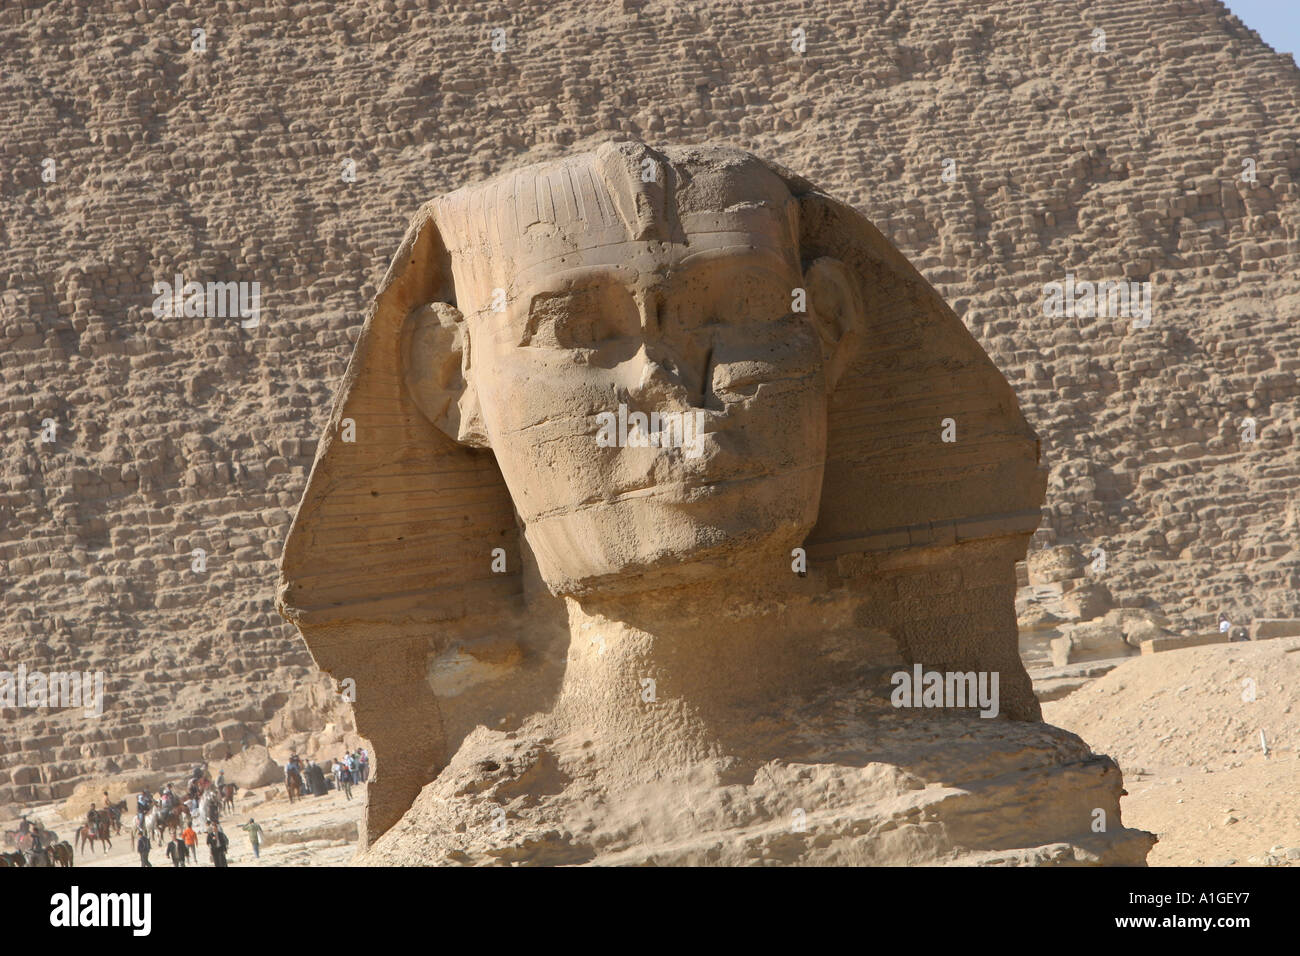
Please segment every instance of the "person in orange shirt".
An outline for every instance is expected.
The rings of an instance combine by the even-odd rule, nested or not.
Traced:
[[[187,855],[197,863],[197,835],[188,821],[182,835],[185,846]]]

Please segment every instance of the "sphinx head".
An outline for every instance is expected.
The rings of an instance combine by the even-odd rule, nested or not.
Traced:
[[[798,205],[781,177],[749,154],[723,150],[651,150],[639,144],[609,144],[592,153],[530,168],[436,200],[431,211],[449,278],[433,299],[410,310],[401,341],[403,375],[412,401],[444,434],[464,446],[492,449],[542,578],[556,595],[654,588],[740,568],[800,544],[816,522],[825,460],[828,396],[860,336],[864,313],[858,281],[837,259],[800,260]]]
[[[367,840],[391,826],[475,727],[515,726],[524,715],[549,708],[577,636],[567,615],[585,596],[649,591],[698,580],[795,579],[788,548],[805,547],[809,592],[835,596],[867,643],[888,632],[905,660],[1003,673],[1003,712],[1037,716],[1032,687],[1018,662],[1014,612],[987,595],[1014,591],[1014,564],[1039,521],[1043,484],[1035,440],[1008,384],[935,290],[861,214],[797,176],[735,149],[653,149],[625,142],[527,168],[432,200],[418,209],[367,313],[281,558],[278,606],[300,629],[320,667],[356,684],[356,723],[385,764],[367,794]],[[741,602],[735,618],[777,608],[787,629],[805,604],[782,600]],[[960,417],[962,444],[939,441],[944,416]],[[915,597],[922,581],[946,590],[934,609]],[[678,594],[643,604],[676,620]],[[766,664],[785,679],[783,656]]]

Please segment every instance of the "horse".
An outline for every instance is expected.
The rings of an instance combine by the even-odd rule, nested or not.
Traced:
[[[110,833],[111,826],[109,816],[105,813],[101,813],[96,824],[96,832],[94,835],[104,844],[105,852],[111,848],[112,844]]]
[[[292,804],[294,800],[301,797],[303,792],[303,783],[301,775],[297,770],[286,770],[285,776],[285,780],[289,801]]]
[[[179,804],[167,808],[158,803],[147,814],[145,818],[145,828],[147,832],[154,836],[157,842],[162,842],[164,835],[164,829],[170,829],[172,838],[175,839],[182,822],[182,808]]]
[[[54,863],[49,848],[43,845],[40,850],[29,848],[22,850],[26,867],[53,867]]]
[[[208,788],[203,793],[200,803],[200,819],[202,823],[207,824],[219,823],[222,802],[220,796],[214,788]]]
[[[89,822],[79,827],[75,836],[77,852],[82,852],[87,845],[92,853],[95,841],[100,838],[99,825],[97,824],[93,827]],[[109,846],[105,846],[106,853]]]
[[[102,811],[92,811],[88,816],[87,823],[78,828],[75,839],[77,852],[82,852],[83,848],[88,845],[92,853],[96,840],[103,842],[105,853],[111,848],[110,825],[111,815],[106,809]]]
[[[120,835],[122,831],[122,814],[126,812],[127,806],[127,801],[123,799],[114,804],[106,804],[106,808],[115,835]]]
[[[232,813],[235,808],[234,800],[236,789],[235,784],[224,784],[221,788],[220,794],[221,798],[221,805],[223,810],[229,809]]]
[[[53,844],[59,841],[58,833],[35,823],[27,832],[21,830],[15,831],[6,831],[5,837],[8,844],[13,845],[20,853],[29,854],[36,842],[35,837],[39,835],[42,851],[46,852]]]
[[[50,851],[52,857],[55,864],[62,867],[70,868],[74,866],[74,858],[73,847],[66,841],[60,841],[53,846]]]
[[[25,861],[23,855],[19,850],[14,852],[8,852],[0,853],[0,867],[25,867]]]

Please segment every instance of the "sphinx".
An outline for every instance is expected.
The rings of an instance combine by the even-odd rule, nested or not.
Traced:
[[[355,722],[375,751],[361,840],[364,863],[525,863],[1142,863],[1154,839],[1119,822],[1120,771],[1075,736],[1044,724],[1017,647],[1014,568],[1038,525],[1046,481],[1036,438],[1005,379],[930,285],[864,217],[784,168],[733,148],[651,146],[630,140],[519,169],[431,200],[417,211],[369,310],[283,552],[277,602],[326,673],[355,682]],[[912,711],[891,705],[892,675],[912,668],[980,676],[997,690],[997,719],[981,719],[979,703]],[[695,422],[692,443],[598,441],[616,414]],[[957,421],[959,441],[940,440],[944,419]]]

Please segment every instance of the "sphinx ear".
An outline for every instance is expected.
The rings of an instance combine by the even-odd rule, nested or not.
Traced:
[[[828,388],[834,389],[865,337],[866,315],[862,295],[856,278],[840,260],[821,256],[805,270],[804,278],[809,300],[809,315],[821,338]]]
[[[478,448],[490,448],[470,370],[470,339],[467,325],[462,314],[456,307],[444,302],[432,302],[415,309],[408,315],[402,337],[402,356],[406,388],[418,408],[441,431],[460,444]]]

